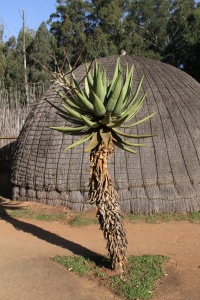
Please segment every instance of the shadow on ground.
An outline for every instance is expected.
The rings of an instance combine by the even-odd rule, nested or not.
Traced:
[[[63,238],[53,233],[43,229],[38,226],[29,223],[12,217],[8,214],[6,210],[19,210],[24,208],[17,205],[20,203],[12,203],[5,200],[4,198],[10,198],[9,168],[4,168],[3,172],[0,170],[0,218],[8,222],[18,230],[21,230],[49,243],[53,244],[60,247],[65,248],[72,252],[73,254],[77,255],[81,255],[86,258],[90,258],[98,266],[102,266],[106,268],[110,268],[109,262],[103,256],[84,247],[72,241]]]
[[[6,209],[13,209],[11,210],[18,209],[24,209],[21,207],[17,207],[17,203],[13,205],[14,204],[7,203],[4,201],[0,200],[0,219],[2,219],[9,223],[17,229],[15,230],[21,230],[47,242],[66,249],[70,251],[75,255],[80,255],[86,258],[90,258],[97,266],[106,268],[110,268],[109,261],[103,256],[95,252],[94,252],[87,248],[82,246],[79,244],[61,237],[56,234],[43,229],[38,226],[29,223],[21,220],[16,219],[12,217],[7,214]]]

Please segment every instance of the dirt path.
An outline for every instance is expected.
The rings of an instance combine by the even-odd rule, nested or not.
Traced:
[[[48,222],[33,220],[8,218],[7,220],[0,219],[0,299],[7,300],[52,300],[74,300],[119,299],[103,287],[99,287],[95,282],[80,278],[63,267],[51,261],[49,258],[56,255],[69,255],[73,253],[84,254],[93,252],[106,254],[105,243],[102,234],[98,229],[98,225],[91,225],[84,227],[72,227],[56,222]],[[153,300],[200,300],[200,225],[187,222],[172,222],[164,224],[133,224],[125,223],[129,245],[129,254],[135,255],[150,254],[161,254],[169,256],[171,259],[166,269],[167,275],[159,285],[154,294]]]

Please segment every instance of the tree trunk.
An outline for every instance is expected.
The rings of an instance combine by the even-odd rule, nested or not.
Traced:
[[[119,274],[123,273],[126,265],[127,247],[128,242],[127,241],[126,234],[122,220],[119,203],[119,198],[118,194],[113,185],[109,174],[107,165],[108,165],[109,156],[114,152],[113,142],[111,141],[108,147],[106,147],[102,140],[102,142],[95,149],[91,151],[90,158],[91,163],[90,168],[89,194],[88,201],[91,204],[96,203],[97,209],[97,215],[100,225],[100,229],[103,231],[104,237],[107,241],[107,245],[108,253],[111,259],[111,266],[114,271]]]

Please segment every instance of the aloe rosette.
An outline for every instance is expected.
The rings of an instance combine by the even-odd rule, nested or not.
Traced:
[[[116,65],[114,75],[111,82],[107,79],[106,71],[104,67],[101,71],[99,64],[95,60],[94,65],[93,75],[86,64],[86,74],[84,82],[84,89],[81,89],[73,73],[69,79],[64,75],[59,76],[59,84],[64,88],[64,93],[55,88],[56,91],[63,101],[62,109],[56,107],[59,111],[60,116],[77,125],[76,127],[50,127],[65,134],[69,134],[82,135],[82,138],[66,148],[67,150],[85,142],[90,140],[89,145],[83,150],[86,152],[90,151],[103,141],[105,146],[109,146],[111,139],[117,147],[129,152],[136,153],[130,146],[136,147],[144,145],[126,141],[122,137],[138,139],[152,136],[151,134],[145,135],[140,135],[128,134],[118,128],[128,128],[136,126],[152,117],[154,113],[139,121],[131,124],[127,124],[137,113],[142,106],[145,99],[146,93],[138,97],[143,80],[143,76],[140,81],[133,95],[132,96],[133,65],[129,71],[128,66],[127,67],[124,81],[123,78],[123,72],[118,58]]]

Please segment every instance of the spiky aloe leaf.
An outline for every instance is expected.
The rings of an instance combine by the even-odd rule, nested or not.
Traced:
[[[69,122],[71,122],[78,125],[83,125],[83,121],[79,120],[76,119],[72,117],[68,114],[67,113],[61,114],[63,113],[58,113],[59,116]]]
[[[89,134],[85,136],[81,139],[77,141],[69,146],[65,148],[65,151],[70,149],[81,144],[85,142],[92,137],[94,133],[90,133],[92,134]]]
[[[104,86],[102,79],[102,75],[100,70],[96,61],[95,60],[94,73],[93,90],[93,91],[102,102],[104,102],[106,93],[107,92],[107,88],[108,87]]]
[[[76,118],[74,119],[82,120],[80,111],[78,112],[73,109],[72,109],[69,107],[63,104],[61,105],[64,107],[71,117]]]
[[[118,135],[116,133],[112,132],[112,136],[113,136],[115,140],[125,145],[136,147],[142,147],[147,145],[144,144],[132,143],[128,141],[124,140]]]
[[[139,99],[130,109],[129,108],[126,114],[129,117],[125,120],[127,121],[131,120],[138,112],[141,108],[146,97],[146,93],[140,98]]]
[[[150,115],[134,123],[128,125],[120,126],[122,128],[128,128],[136,126],[146,121],[155,115],[157,112],[155,112]]]
[[[126,114],[125,116],[121,118],[118,120],[113,120],[113,122],[107,124],[107,127],[114,128],[119,127],[124,123],[125,123],[128,117]]]
[[[53,88],[62,100],[68,105],[72,108],[80,109],[79,108],[79,107],[76,102],[77,101],[72,101],[73,98],[70,99],[66,96],[68,95],[63,95],[63,93],[60,93],[62,92],[57,89],[58,88],[53,87]]]
[[[127,109],[134,103],[138,96],[139,92],[140,92],[144,77],[143,75],[137,87],[133,97],[131,98],[133,99],[127,99],[127,102],[125,104],[125,109]]]
[[[82,109],[83,109],[90,112],[94,112],[94,108],[92,104],[92,102],[91,104],[89,100],[88,102],[88,99],[80,92],[76,89],[73,90],[76,95],[76,101],[78,102]]]
[[[86,75],[88,83],[90,90],[93,86],[93,78],[90,72],[90,70],[87,63],[86,64]]]
[[[130,152],[134,154],[138,153],[137,152],[130,148],[125,146],[125,145],[118,141],[114,141],[114,144],[121,149],[126,150],[124,151]]]
[[[77,81],[73,72],[71,72],[70,75],[70,82],[73,89],[79,91],[77,92],[81,92],[81,90],[78,82]]]
[[[109,97],[111,92],[113,88],[113,86],[115,83],[119,73],[120,67],[120,63],[119,63],[120,61],[118,57],[116,64],[114,73],[112,81],[108,89],[107,98]]]
[[[100,99],[98,97],[92,90],[91,93],[92,91],[93,100],[94,112],[95,116],[100,117],[105,115],[106,114],[106,110],[104,105]]]
[[[131,89],[133,73],[133,65],[129,73],[128,71],[128,67],[126,73],[126,77],[125,82],[122,89],[121,90],[119,98],[116,104],[112,113],[113,116],[115,116],[119,115],[122,111],[125,105],[124,102],[127,96],[129,99],[129,94],[128,94]]]
[[[49,104],[57,110],[58,114],[59,115],[66,120],[73,123],[78,124],[83,124],[83,121],[79,119],[77,119],[73,117],[67,112],[64,110],[63,110],[49,101],[47,100],[46,100]]]
[[[101,128],[100,131],[100,135],[106,147],[109,147],[110,142],[112,138],[112,136],[111,131],[106,129],[106,130],[103,128]]]
[[[88,82],[87,76],[86,75],[85,79],[84,83],[85,81],[84,92],[86,97],[89,98],[90,90],[90,88]]]
[[[112,119],[111,114],[106,114],[106,116],[98,122],[101,122],[99,123],[106,125],[110,123],[111,121],[112,123]]]
[[[106,108],[106,112],[109,113],[113,112],[114,108],[116,105],[121,91],[122,81],[122,74],[120,70],[119,73],[114,84],[110,94],[107,100],[107,102],[105,106]]]
[[[102,77],[102,82],[104,86],[104,87],[106,90],[107,92],[107,77],[105,67],[103,68]]]
[[[118,134],[125,137],[134,138],[138,139],[141,138],[145,138],[152,137],[155,135],[149,134],[145,135],[141,135],[129,134],[119,130],[120,129],[114,128],[112,128],[112,132],[113,131]]]
[[[146,93],[138,99],[132,106],[133,107],[127,108],[125,112],[121,114],[121,117],[116,120],[119,122],[120,122],[125,118],[126,118],[126,122],[127,121],[133,118],[139,110],[141,108],[146,96]]]
[[[96,128],[100,126],[101,125],[97,123],[90,120],[90,119],[83,115],[81,115],[82,118],[84,122],[88,127],[92,128]]]
[[[89,128],[86,126],[80,126],[78,127],[49,127],[52,129],[68,134],[79,133],[81,134],[82,133]]]
[[[98,132],[94,132],[90,142],[86,148],[85,147],[84,152],[88,152],[95,148],[101,141],[101,137],[100,139]]]

